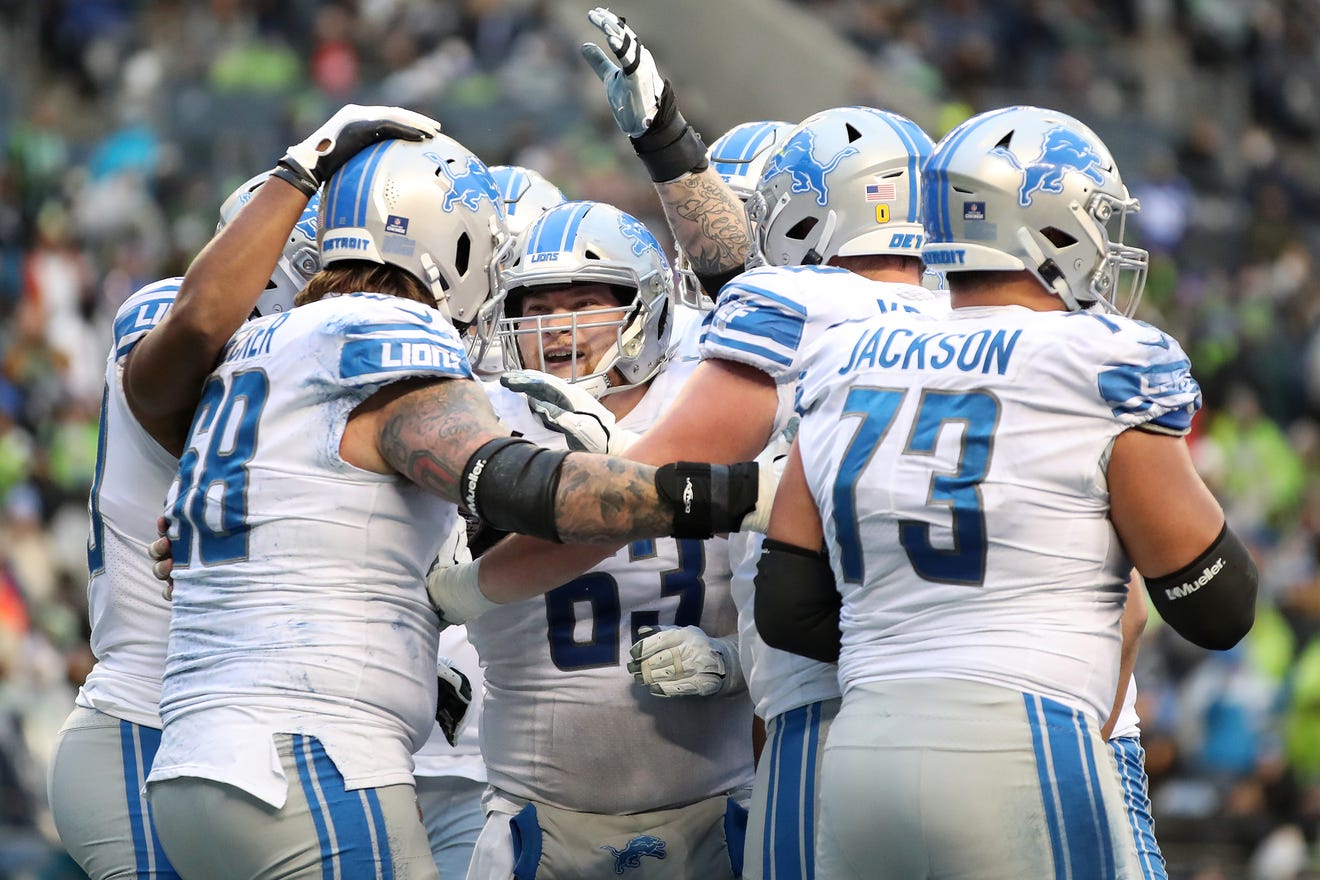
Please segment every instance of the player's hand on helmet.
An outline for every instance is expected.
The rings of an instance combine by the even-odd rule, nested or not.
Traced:
[[[467,723],[472,697],[472,686],[467,676],[447,659],[442,657],[437,662],[438,689],[437,698],[436,720],[446,740],[451,746],[455,746],[459,736]]]
[[[162,591],[162,596],[168,601],[172,600],[173,587],[172,570],[173,566],[172,547],[168,534],[169,524],[166,517],[160,516],[157,521],[158,538],[148,546],[148,554],[152,561],[152,572],[154,577],[163,582]]]
[[[589,21],[603,32],[613,59],[595,43],[584,43],[581,48],[582,55],[605,86],[606,96],[616,123],[623,132],[631,137],[641,136],[656,120],[666,83],[660,75],[650,52],[639,41],[636,34],[623,19],[605,8],[593,8],[588,14]]]
[[[309,197],[352,157],[366,147],[383,140],[394,139],[418,141],[427,139],[440,132],[440,124],[427,116],[398,107],[350,105],[345,106],[301,143],[291,146],[279,162],[274,174],[297,187]]]
[[[574,451],[617,454],[636,440],[636,434],[617,427],[614,415],[580,384],[572,383],[550,374],[531,370],[511,370],[501,375],[501,385],[526,397],[530,409],[546,427],[564,435],[569,448]]]
[[[714,638],[696,626],[671,627],[639,627],[639,640],[631,647],[628,668],[638,683],[647,686],[652,694],[661,697],[692,696],[711,696],[745,686],[735,638]]]

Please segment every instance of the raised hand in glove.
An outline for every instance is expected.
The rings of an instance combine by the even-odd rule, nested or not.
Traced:
[[[455,746],[460,735],[466,724],[472,697],[472,689],[470,681],[465,674],[445,658],[440,658],[437,663],[438,690],[436,720],[442,732],[450,746]]]
[[[582,55],[605,86],[606,96],[617,125],[631,140],[635,150],[646,166],[653,181],[666,182],[707,167],[706,146],[678,111],[672,85],[660,75],[651,54],[639,41],[635,32],[619,17],[607,9],[598,7],[587,13],[591,23],[601,30],[615,61],[593,42],[581,46]]]
[[[697,626],[667,627],[643,627],[638,630],[639,640],[631,647],[628,668],[638,683],[647,686],[652,694],[662,697],[689,696],[709,696],[739,690],[745,686],[736,638],[713,638]]]
[[[617,454],[637,440],[635,433],[617,427],[614,415],[580,384],[568,382],[551,374],[529,370],[514,370],[503,373],[500,380],[505,387],[525,397],[531,410],[546,427],[564,435],[571,451]]]
[[[273,174],[294,186],[309,197],[352,157],[369,145],[388,139],[418,141],[430,138],[440,132],[440,123],[423,115],[397,107],[381,106],[365,106],[350,104],[345,106],[301,143],[291,146],[279,161]]]

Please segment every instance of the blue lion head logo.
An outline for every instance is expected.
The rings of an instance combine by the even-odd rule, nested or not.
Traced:
[[[663,263],[667,263],[658,241],[645,225],[630,215],[620,212],[618,219],[619,228],[624,237],[631,242],[631,250],[634,256],[641,257],[649,250],[655,251]]]
[[[474,212],[478,210],[483,196],[497,206],[497,210],[502,213],[502,199],[493,177],[483,162],[475,156],[469,155],[460,169],[456,170],[458,163],[451,163],[441,160],[437,165],[451,182],[451,190],[445,194],[441,208],[446,212],[451,212],[456,202]]]
[[[313,242],[317,239],[317,232],[319,223],[318,216],[320,201],[320,195],[317,193],[312,196],[295,226],[295,230]]]
[[[623,849],[619,850],[607,845],[598,848],[613,855],[615,861],[614,872],[617,876],[623,874],[627,869],[640,867],[642,858],[647,856],[662,860],[666,859],[666,845],[664,841],[651,835],[640,835],[629,840]]]
[[[818,206],[824,207],[828,204],[829,192],[826,179],[843,159],[858,154],[860,150],[853,146],[845,146],[825,162],[819,161],[815,155],[815,132],[810,129],[802,129],[795,133],[767,162],[762,173],[762,180],[766,181],[780,174],[791,174],[791,192],[798,194],[815,192]]]
[[[991,152],[1004,156],[1015,168],[1023,172],[1023,183],[1019,190],[1019,202],[1022,207],[1030,207],[1035,192],[1061,194],[1066,174],[1073,172],[1082,174],[1098,185],[1105,182],[1105,166],[1096,146],[1081,135],[1062,126],[1056,126],[1046,132],[1040,155],[1023,168],[1014,155],[1005,148],[1000,147]]]

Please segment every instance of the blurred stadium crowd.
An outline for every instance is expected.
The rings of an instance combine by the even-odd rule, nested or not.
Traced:
[[[401,104],[430,114],[489,163],[515,163],[538,169],[571,196],[607,201],[663,229],[653,190],[616,131],[574,39],[558,25],[551,0],[365,0],[337,3],[304,0],[0,0],[0,772],[0,877],[79,876],[50,852],[43,774],[51,743],[92,660],[86,641],[86,503],[96,455],[103,361],[115,307],[141,284],[181,272],[213,231],[219,201],[238,183],[272,163],[288,143],[343,102]],[[1086,120],[1109,145],[1143,205],[1137,233],[1153,259],[1142,315],[1181,339],[1206,396],[1192,442],[1199,466],[1261,563],[1263,605],[1249,640],[1225,655],[1202,653],[1151,621],[1139,662],[1140,711],[1159,838],[1175,878],[1251,877],[1266,880],[1320,876],[1320,284],[1314,272],[1320,240],[1320,3],[1315,0],[946,0],[934,3],[803,0],[810,13],[831,23],[881,70],[924,98],[935,138],[974,111],[1017,102],[1056,107]],[[863,77],[837,102],[886,106],[882,89]]]

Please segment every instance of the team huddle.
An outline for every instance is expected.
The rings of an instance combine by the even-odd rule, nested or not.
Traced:
[[[1147,254],[1123,242],[1125,218],[1137,210],[1105,145],[1080,121],[1045,108],[1011,107],[975,115],[936,143],[910,119],[871,107],[828,108],[799,123],[750,121],[707,146],[681,115],[673,89],[625,21],[599,8],[589,14],[610,48],[583,46],[616,120],[651,177],[678,254],[638,219],[605,203],[570,200],[532,169],[486,165],[426,116],[399,108],[349,105],[225,201],[216,235],[183,276],[144,286],[119,308],[107,362],[88,552],[93,668],[58,739],[48,787],[61,841],[91,878],[702,878],[1164,878],[1150,812],[1132,673],[1148,597],[1173,630],[1204,649],[1230,649],[1253,624],[1257,570],[1192,464],[1184,439],[1202,398],[1179,342],[1135,318]]]

